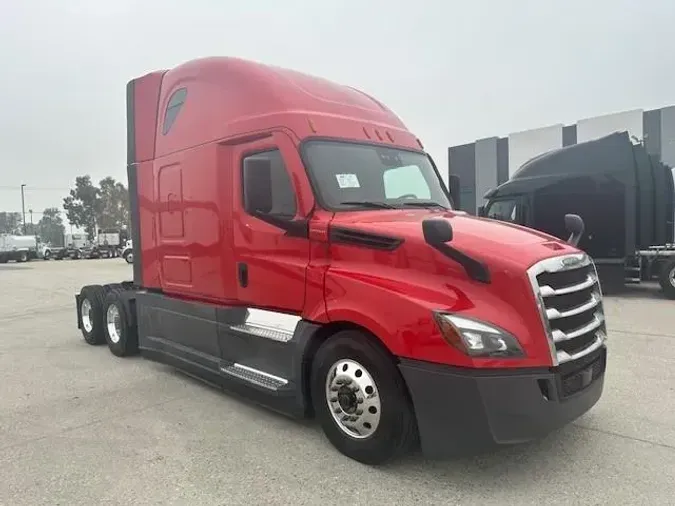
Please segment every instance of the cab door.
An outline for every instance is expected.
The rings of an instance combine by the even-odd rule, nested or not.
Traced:
[[[307,221],[313,205],[312,193],[295,143],[290,136],[282,132],[278,132],[264,138],[238,145],[233,151],[233,244],[235,265],[233,275],[237,281],[237,298],[242,305],[301,315],[305,297],[305,278],[310,256]]]

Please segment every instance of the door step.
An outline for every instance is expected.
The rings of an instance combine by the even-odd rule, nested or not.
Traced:
[[[288,384],[288,380],[241,364],[235,363],[230,365],[220,367],[221,372],[249,383],[272,391],[277,391]]]

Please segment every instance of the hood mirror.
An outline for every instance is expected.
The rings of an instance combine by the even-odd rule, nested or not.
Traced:
[[[428,219],[423,221],[422,225],[424,238],[428,244],[433,245],[443,244],[452,241],[453,237],[453,231],[449,222],[443,219]]]
[[[567,241],[570,244],[576,247],[579,243],[585,229],[585,225],[582,218],[578,215],[574,214],[566,214],[564,217],[565,227],[570,236]]]
[[[489,284],[491,279],[490,272],[485,264],[456,249],[447,243],[453,241],[453,231],[452,227],[448,221],[443,219],[427,219],[422,222],[423,235],[426,242],[432,247],[444,255],[460,264],[464,269],[470,278],[479,282]]]

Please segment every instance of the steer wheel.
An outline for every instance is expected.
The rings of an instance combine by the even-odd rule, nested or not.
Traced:
[[[403,380],[393,360],[385,349],[371,341],[371,337],[359,331],[347,330],[337,333],[326,340],[317,352],[312,363],[311,382],[311,395],[313,408],[327,438],[343,454],[360,462],[371,465],[381,464],[405,453],[417,443],[417,428],[412,405]]]

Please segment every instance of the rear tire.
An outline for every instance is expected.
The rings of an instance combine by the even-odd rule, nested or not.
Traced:
[[[659,277],[659,283],[662,289],[668,298],[675,299],[675,259],[662,262],[660,266]]]
[[[120,295],[125,291],[121,286],[115,286],[109,290],[106,296],[104,304],[104,327],[105,339],[111,352],[118,357],[123,357],[133,355],[138,352],[138,339],[137,328],[129,320],[126,310],[125,304]]]
[[[28,260],[28,252],[21,252],[18,257],[17,262],[21,262],[21,263],[29,261]]]
[[[359,462],[370,465],[382,464],[407,453],[417,441],[417,428],[412,405],[403,379],[390,355],[361,331],[340,331],[325,342],[319,349],[313,361],[311,379],[311,395],[314,411],[328,440],[343,454]]]
[[[105,294],[105,288],[100,285],[87,285],[80,290],[80,300],[78,310],[80,316],[81,326],[81,331],[85,342],[91,345],[99,345],[105,343],[103,316],[103,306]]]

